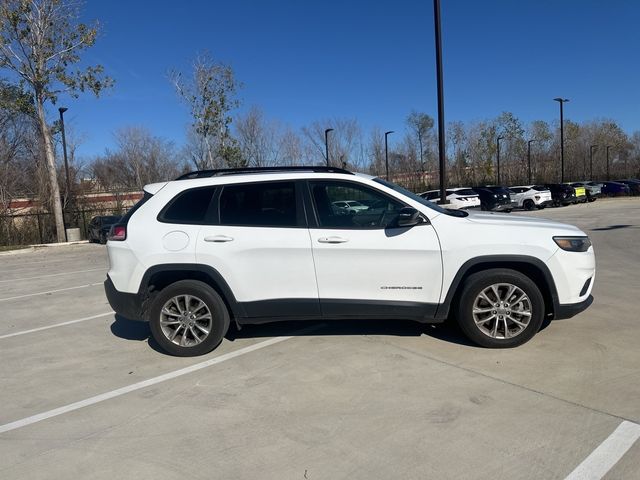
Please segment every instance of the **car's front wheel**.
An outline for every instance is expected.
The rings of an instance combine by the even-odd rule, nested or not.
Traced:
[[[538,331],[544,319],[544,300],[540,291],[534,282],[527,276],[517,271],[508,269],[492,269],[471,274],[465,281],[457,307],[456,316],[461,329],[470,340],[479,345],[490,348],[507,348],[519,346],[531,339]]]
[[[228,330],[230,319],[225,303],[215,290],[203,282],[192,280],[183,280],[174,283],[163,289],[153,300],[149,314],[150,329],[153,337],[162,349],[173,355],[180,356],[195,356],[204,354],[209,352],[217,347]]]
[[[529,211],[534,209],[535,205],[533,201],[529,199],[528,199],[524,201],[523,205],[524,209]]]

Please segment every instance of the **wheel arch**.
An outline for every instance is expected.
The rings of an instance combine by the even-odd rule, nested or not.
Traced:
[[[539,258],[521,255],[492,255],[478,257],[467,261],[459,269],[449,287],[444,302],[440,304],[435,315],[437,319],[444,319],[448,317],[451,309],[451,305],[457,300],[465,280],[474,273],[495,268],[507,268],[520,272],[533,280],[540,289],[545,303],[545,316],[553,315],[559,304],[558,295],[553,277],[547,266]]]
[[[212,267],[204,265],[194,264],[160,264],[149,268],[144,274],[140,286],[138,294],[143,298],[145,298],[143,312],[146,317],[151,301],[156,294],[169,285],[181,280],[198,280],[208,285],[216,291],[222,298],[228,310],[231,317],[236,320],[239,318],[246,316],[242,307],[236,299],[231,289],[220,273]]]

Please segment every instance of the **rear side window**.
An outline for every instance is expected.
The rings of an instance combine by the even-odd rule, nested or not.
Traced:
[[[221,225],[240,226],[285,227],[297,227],[299,222],[294,182],[262,182],[258,183],[225,186],[220,196],[219,208]]]
[[[205,223],[206,215],[213,195],[215,191],[215,187],[205,187],[186,190],[182,192],[172,199],[159,215],[158,220],[165,223],[194,224],[201,224]]]

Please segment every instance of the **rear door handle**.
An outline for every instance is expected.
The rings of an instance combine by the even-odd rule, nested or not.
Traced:
[[[229,242],[234,240],[233,237],[228,236],[224,235],[215,235],[213,236],[205,236],[204,239],[205,242],[211,242],[220,243]]]
[[[332,236],[328,237],[322,237],[318,238],[318,242],[321,243],[338,244],[348,242],[348,239],[342,237],[336,236]]]

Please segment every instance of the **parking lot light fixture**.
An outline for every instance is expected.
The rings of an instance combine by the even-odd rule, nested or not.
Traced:
[[[590,180],[593,181],[593,151],[598,148],[598,145],[590,145]]]
[[[385,143],[385,164],[386,180],[389,181],[389,173],[388,152],[388,135],[394,133],[394,131],[388,131],[384,133]]]
[[[564,142],[563,119],[563,104],[569,101],[569,99],[566,99],[559,97],[554,99],[554,101],[558,101],[560,105],[560,133],[561,167],[561,183],[564,183]]]
[[[496,140],[497,148],[497,185],[500,185],[500,140],[504,139],[506,137],[502,136],[498,136]]]
[[[610,173],[609,154],[610,148],[612,148],[612,146],[611,145],[607,145],[606,148],[606,178],[608,182],[610,179]]]
[[[329,128],[325,129],[325,151],[326,157],[325,155],[326,162],[326,166],[329,167],[330,165],[329,157],[328,138],[328,133],[334,130],[333,128]]]
[[[528,183],[532,185],[532,179],[531,158],[531,145],[532,143],[537,141],[536,139],[532,139],[527,141],[527,150],[528,170]]]

